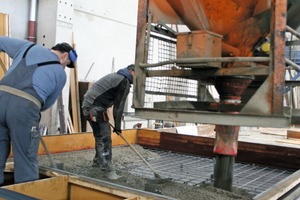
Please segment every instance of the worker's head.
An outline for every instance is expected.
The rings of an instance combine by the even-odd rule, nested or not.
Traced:
[[[64,43],[59,43],[55,45],[55,46],[50,49],[58,51],[61,53],[60,58],[60,60],[61,64],[70,68],[74,68],[74,64],[76,61],[78,56],[76,50],[74,50],[68,43],[62,42]]]
[[[119,74],[127,78],[129,79],[127,80],[129,80],[131,84],[133,84],[133,80],[135,67],[132,63],[131,65],[128,65],[128,66],[117,71],[117,74]]]
[[[131,64],[132,65],[128,65],[127,68],[131,74],[133,76],[134,76],[135,70],[135,65]]]

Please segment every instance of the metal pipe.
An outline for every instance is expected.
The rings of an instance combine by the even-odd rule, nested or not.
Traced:
[[[300,72],[300,66],[290,60],[286,58],[285,57],[286,64],[290,65],[292,67],[298,72]]]
[[[220,154],[217,154],[216,157],[216,161],[214,167],[214,187],[220,188],[228,191],[232,191],[233,179],[233,166],[235,161],[235,157],[233,156],[224,155]]]
[[[288,26],[286,26],[286,30],[296,36],[296,37],[300,39],[300,33],[299,33],[290,27]]]
[[[238,137],[240,126],[226,126],[216,124],[216,134],[214,148],[214,153],[216,153],[216,161],[214,169],[214,186],[225,190],[232,191],[233,173],[233,166],[235,158],[237,154],[238,148]],[[215,81],[215,86],[220,96],[220,103],[226,105],[237,105],[241,103],[241,97],[246,90],[249,85],[252,81],[251,77],[247,78],[231,77],[220,77]],[[230,111],[225,113],[238,114],[238,112]]]
[[[141,63],[138,65],[142,68],[146,68],[157,67],[170,64],[193,64],[211,62],[269,62],[271,58],[267,57],[205,57],[203,58],[186,58],[170,60],[156,63],[150,64]]]
[[[27,38],[28,40],[33,42],[36,43],[36,23],[37,7],[37,0],[31,0],[30,3],[31,4],[30,9],[29,19],[28,26],[28,36]]]

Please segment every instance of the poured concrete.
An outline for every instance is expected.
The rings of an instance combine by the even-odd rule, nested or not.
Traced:
[[[196,166],[192,164],[204,158],[196,157],[191,157],[188,155],[184,155],[177,160],[166,160],[167,157],[170,158],[174,157],[171,152],[163,152],[168,156],[161,159],[167,162],[164,164],[158,162],[163,154],[156,153],[156,151],[145,149],[138,145],[134,145],[142,155],[155,169],[164,178],[172,178],[172,181],[160,184],[155,177],[153,173],[128,146],[118,147],[113,147],[113,160],[117,173],[123,177],[118,180],[111,181],[103,177],[104,173],[99,168],[91,167],[92,161],[94,154],[94,150],[77,151],[66,153],[51,155],[55,163],[63,163],[63,170],[73,173],[77,175],[84,176],[106,181],[138,189],[161,194],[171,198],[180,199],[199,200],[203,199],[208,200],[216,199],[220,200],[239,199],[245,200],[250,199],[250,194],[239,188],[234,188],[234,192],[230,192],[215,188],[211,186],[211,176],[213,168],[213,160],[207,161],[201,161],[203,166],[205,162],[208,167],[200,169]],[[47,156],[40,156],[39,161],[41,166],[50,166]]]

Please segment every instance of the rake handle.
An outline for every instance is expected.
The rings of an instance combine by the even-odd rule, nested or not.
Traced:
[[[123,133],[119,133],[116,135],[119,135],[129,146],[142,160],[151,170],[154,173],[155,177],[160,178],[162,177],[154,170],[154,169],[145,159],[136,149],[133,145],[131,145],[129,141],[121,134]],[[114,128],[111,124],[109,125],[113,128]]]
[[[156,176],[159,176],[152,166],[148,163],[142,155],[132,146],[122,134],[120,134],[120,136],[130,147],[144,162],[152,171]]]
[[[54,167],[55,169],[55,165],[50,154],[46,144],[41,135],[41,142],[45,151],[50,163],[51,167]]]

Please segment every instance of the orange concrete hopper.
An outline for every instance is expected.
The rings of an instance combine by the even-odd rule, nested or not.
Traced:
[[[192,31],[196,31],[203,30],[210,31],[223,36],[222,53],[225,56],[251,56],[253,47],[255,46],[260,39],[265,37],[269,34],[270,28],[270,14],[271,0],[228,0],[224,1],[210,0],[167,0],[163,2],[160,0],[149,1],[151,6],[162,11],[154,15],[154,20],[163,18],[165,23],[176,23],[180,22],[188,27]]]

